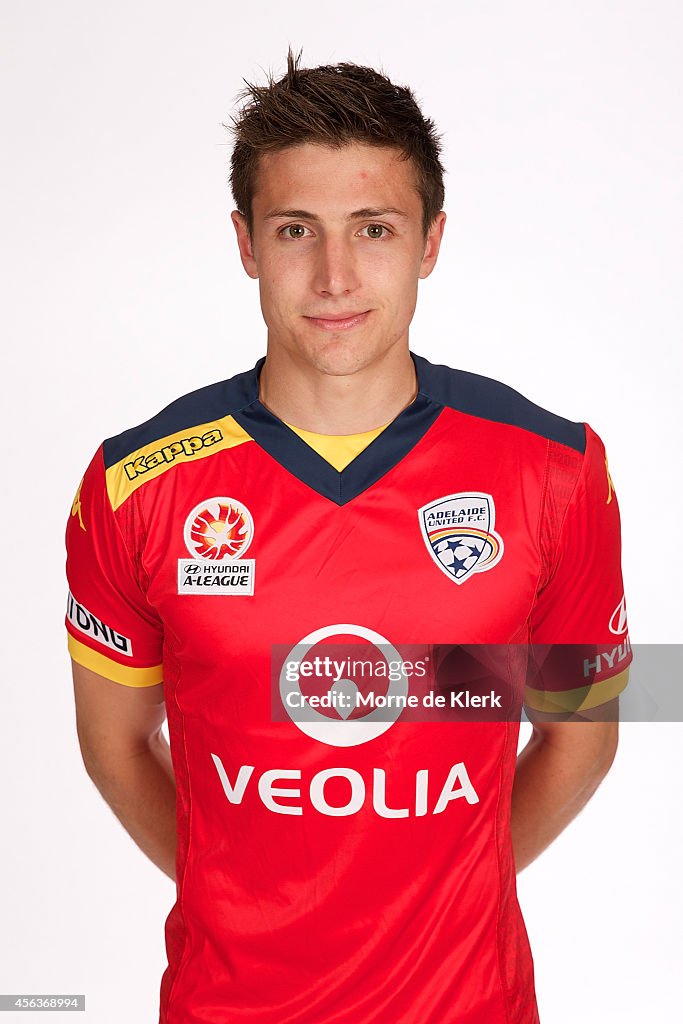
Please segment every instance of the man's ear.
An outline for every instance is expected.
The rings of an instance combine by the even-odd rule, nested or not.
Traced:
[[[235,228],[237,236],[237,241],[241,260],[247,275],[253,279],[258,279],[259,275],[253,248],[253,242],[248,230],[246,218],[238,211],[234,210],[231,214],[231,219]]]
[[[445,226],[447,216],[445,211],[440,211],[436,216],[430,227],[425,245],[425,249],[420,267],[419,278],[424,279],[430,275],[436,263],[439,252]]]

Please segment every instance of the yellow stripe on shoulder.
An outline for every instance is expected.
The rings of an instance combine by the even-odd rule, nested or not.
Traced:
[[[163,682],[163,666],[141,667],[124,666],[100,653],[93,650],[76,639],[68,632],[68,648],[70,655],[75,662],[99,674],[124,685],[135,687],[151,686]]]
[[[629,669],[627,668],[621,672],[598,683],[566,691],[560,691],[540,690],[527,686],[524,692],[524,704],[537,711],[544,712],[556,712],[588,710],[599,706],[611,700],[624,690],[627,685],[629,676]]]
[[[207,457],[219,451],[234,447],[252,439],[233,417],[229,415],[219,419],[195,426],[158,439],[132,452],[106,470],[106,481],[109,498],[113,509],[117,508],[139,487],[148,481],[159,476],[174,465]]]

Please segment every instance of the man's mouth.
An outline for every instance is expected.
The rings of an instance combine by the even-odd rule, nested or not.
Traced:
[[[344,313],[337,315],[326,314],[319,317],[305,317],[309,322],[323,330],[331,331],[340,330],[348,330],[365,322],[372,310],[368,310],[360,313]]]

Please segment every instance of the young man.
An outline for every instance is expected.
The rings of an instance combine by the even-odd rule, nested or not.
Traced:
[[[538,1020],[531,953],[516,893],[515,873],[531,862],[584,806],[610,767],[617,745],[616,707],[630,660],[621,574],[619,513],[602,442],[591,427],[545,411],[502,383],[432,362],[408,349],[418,283],[434,270],[446,221],[438,140],[409,90],[354,64],[300,70],[289,52],[285,78],[255,88],[236,122],[231,181],[237,209],[232,215],[244,270],[259,283],[268,349],[252,368],[178,399],[148,421],[102,442],[85,472],[67,524],[68,640],[73,666],[79,740],[88,772],[138,845],[177,883],[177,898],[166,922],[168,965],[161,983],[160,1024],[223,1024],[532,1024]],[[521,680],[534,737],[516,758],[519,718],[443,712],[439,717],[358,704],[369,686],[351,658],[361,652],[374,667],[422,650],[427,682],[446,695],[467,678],[463,654],[481,666],[477,645],[505,645],[504,679],[514,687],[527,643],[547,652]],[[417,681],[384,677],[384,698]],[[170,749],[159,729],[168,716]]]

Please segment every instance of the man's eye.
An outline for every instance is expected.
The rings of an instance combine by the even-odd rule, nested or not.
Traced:
[[[386,234],[387,233],[391,233],[388,228],[381,224],[367,224],[363,230],[368,229],[379,229]],[[372,234],[368,237],[375,238],[382,238],[386,236],[384,235]]]
[[[295,229],[298,231],[305,231],[306,229],[303,225],[297,224],[293,224],[291,225],[287,225],[280,229],[277,234],[282,235],[286,232]],[[300,238],[305,236],[299,234],[286,236],[292,238]]]

